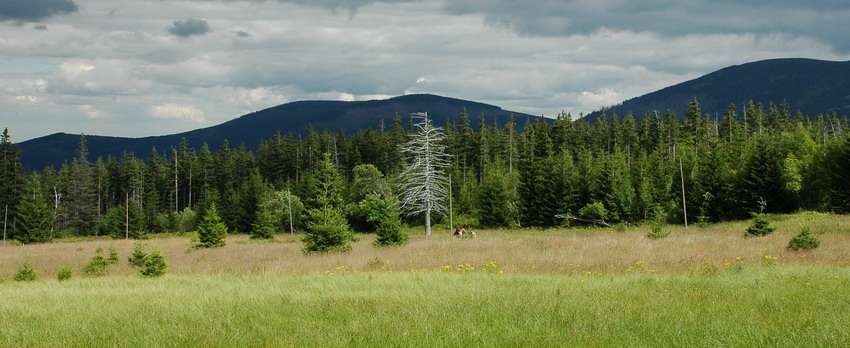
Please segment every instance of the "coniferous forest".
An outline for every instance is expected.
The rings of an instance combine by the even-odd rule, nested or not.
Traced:
[[[788,103],[749,103],[741,108],[731,104],[723,115],[703,114],[696,99],[683,117],[672,112],[648,113],[636,119],[633,115],[604,115],[595,124],[563,114],[553,120],[511,120],[502,125],[484,115],[468,115],[461,109],[459,119],[442,125],[449,159],[450,212],[453,223],[479,227],[550,227],[568,224],[640,224],[660,217],[670,223],[709,223],[750,217],[752,212],[781,213],[804,210],[850,213],[850,131],[847,119],[834,113],[812,116],[793,111]],[[414,129],[397,116],[392,124],[348,134],[306,128],[304,135],[282,134],[264,140],[256,151],[225,142],[221,148],[211,149],[205,144],[181,143],[170,149],[151,149],[149,154],[125,153],[117,158],[88,158],[85,136],[81,136],[76,158],[58,168],[50,167],[34,172],[25,171],[20,164],[21,153],[5,130],[2,141],[0,206],[3,210],[5,238],[27,243],[48,241],[55,237],[109,235],[118,238],[142,238],[148,233],[201,230],[226,228],[229,233],[249,233],[259,238],[313,228],[335,231],[327,235],[347,239],[351,231],[374,232],[381,224],[368,207],[380,206],[384,216],[397,216],[398,178],[409,160],[399,148]],[[420,226],[421,220],[414,215],[405,221]],[[450,216],[438,216],[439,221],[448,226]],[[518,122],[525,124],[522,132],[516,131]]]

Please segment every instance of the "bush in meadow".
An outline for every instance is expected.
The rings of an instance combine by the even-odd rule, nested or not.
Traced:
[[[69,265],[68,267],[67,265],[60,268],[57,273],[57,280],[59,281],[63,281],[71,279],[73,276],[73,270]]]
[[[788,249],[797,251],[798,250],[810,250],[816,248],[820,245],[820,240],[813,235],[808,227],[804,227],[800,233],[794,237],[789,241]]]
[[[763,213],[766,204],[764,200],[759,202],[760,208],[760,213],[753,213],[753,218],[750,225],[746,230],[744,236],[747,237],[760,236],[764,236],[772,233],[775,231],[775,227],[771,226],[767,218],[766,214]]]
[[[145,257],[148,255],[144,251],[145,244],[141,243],[135,243],[132,254],[128,258],[128,262],[131,266],[136,267],[144,267]]]
[[[95,277],[103,276],[108,272],[109,267],[113,262],[106,258],[100,255],[100,249],[97,249],[96,253],[84,267],[83,269],[83,273],[88,276],[97,276]]]
[[[21,282],[22,281],[34,281],[37,279],[37,275],[30,261],[26,260],[22,262],[17,271],[13,276],[12,280]]]
[[[144,256],[144,268],[139,271],[140,274],[145,277],[158,277],[164,275],[168,266],[164,256],[160,251],[156,250]]]
[[[401,245],[407,242],[409,236],[402,231],[402,226],[399,209],[394,199],[390,198],[385,198],[378,194],[373,193],[367,195],[365,199],[359,203],[362,210],[366,212],[368,221],[373,222],[377,224],[376,230],[377,238],[373,244],[386,246],[391,245]]]
[[[222,220],[219,214],[215,203],[212,203],[204,213],[202,220],[198,226],[198,231],[199,243],[194,247],[200,248],[224,247],[226,243],[225,239],[228,232],[227,227]]]
[[[647,235],[648,238],[655,239],[660,239],[669,236],[671,232],[669,230],[665,230],[667,223],[667,215],[665,211],[661,208],[656,208],[653,218],[650,222],[650,231]]]

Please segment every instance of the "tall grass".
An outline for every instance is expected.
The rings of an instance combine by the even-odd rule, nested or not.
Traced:
[[[813,213],[772,217],[778,231],[768,236],[756,238],[743,238],[747,221],[716,224],[706,228],[671,226],[672,236],[658,240],[645,238],[648,228],[636,228],[621,232],[603,229],[515,230],[478,230],[476,239],[456,239],[446,233],[429,237],[414,235],[406,246],[377,248],[371,245],[373,235],[360,235],[351,252],[314,255],[303,255],[299,235],[281,234],[275,243],[250,241],[247,236],[229,236],[226,248],[194,250],[190,248],[193,243],[188,236],[166,236],[147,240],[148,249],[160,249],[168,259],[170,274],[310,274],[332,270],[340,266],[359,271],[391,271],[432,270],[469,264],[477,267],[492,261],[498,262],[506,273],[579,273],[588,272],[624,273],[640,269],[664,274],[701,272],[707,268],[723,268],[741,264],[761,264],[768,256],[774,263],[847,266],[850,262],[850,217]],[[127,265],[126,259],[132,252],[134,241],[98,239],[94,240],[0,247],[0,277],[9,278],[23,260],[29,259],[41,277],[54,277],[59,268],[67,264],[79,272],[98,247],[106,250],[113,244],[118,249],[121,261],[110,269],[111,275],[128,275],[136,272]],[[820,248],[804,252],[787,251],[788,242],[803,226],[809,226],[822,242]]]
[[[253,242],[245,236],[230,236],[225,248],[192,250],[190,236],[161,236],[145,241],[150,249],[162,250],[169,263],[168,275],[160,279],[143,279],[126,263],[136,241],[99,239],[79,240],[33,245],[0,247],[0,305],[0,346],[529,346],[850,346],[850,267],[850,217],[803,213],[771,217],[778,231],[766,237],[743,238],[747,222],[732,222],[697,228],[672,227],[672,236],[657,241],[646,238],[647,228],[635,228],[622,232],[600,229],[506,230],[479,230],[477,239],[456,239],[446,234],[427,237],[414,235],[408,246],[381,248],[371,246],[372,236],[362,235],[351,252],[303,255],[298,235],[280,235],[275,242]],[[81,276],[79,272],[99,247],[105,251],[112,245],[118,250],[120,259],[103,279]],[[806,225],[823,241],[819,249],[803,252],[787,251],[788,240],[799,232]],[[37,282],[17,283],[9,279],[23,260],[30,260],[40,277]],[[67,265],[80,276],[59,283],[56,271]]]
[[[850,271],[846,268],[819,266],[768,266],[746,265],[709,275],[593,274],[503,274],[492,272],[336,272],[331,275],[173,275],[154,280],[123,276],[90,279],[79,278],[64,282],[46,280],[34,283],[0,283],[0,346],[387,346],[841,346],[850,345],[850,292]]]

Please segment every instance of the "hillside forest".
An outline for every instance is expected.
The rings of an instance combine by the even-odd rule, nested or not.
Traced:
[[[458,118],[443,125],[445,147],[450,163],[444,174],[449,180],[448,214],[435,216],[444,226],[485,227],[541,228],[588,223],[633,225],[660,219],[673,223],[708,223],[750,217],[753,212],[778,213],[805,210],[850,213],[850,123],[834,113],[812,116],[793,111],[788,103],[748,103],[741,108],[731,104],[723,115],[704,114],[695,98],[684,115],[652,112],[641,116],[608,114],[593,124],[565,113],[552,120],[510,120],[502,125],[484,115],[469,115],[461,110]],[[283,134],[262,141],[257,151],[225,142],[218,150],[184,141],[169,149],[152,148],[149,154],[125,153],[117,158],[89,158],[85,138],[81,135],[77,157],[59,167],[30,172],[22,169],[19,150],[6,129],[0,145],[0,208],[4,216],[4,238],[24,243],[45,242],[58,237],[108,235],[118,238],[142,238],[148,233],[195,231],[209,214],[217,214],[230,233],[266,234],[309,230],[320,216],[312,211],[332,207],[344,230],[373,233],[379,227],[371,214],[376,200],[389,202],[384,208],[397,210],[399,176],[411,159],[400,149],[415,129],[398,115],[391,124],[347,134],[307,128],[303,135]],[[401,215],[409,225],[422,225],[421,217]],[[523,132],[517,132],[516,122],[526,122]]]

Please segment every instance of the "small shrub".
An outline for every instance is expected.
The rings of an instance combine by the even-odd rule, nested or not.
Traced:
[[[771,226],[765,214],[761,213],[756,213],[758,214],[753,214],[753,219],[751,223],[747,229],[746,228],[745,237],[764,236],[772,233],[775,231],[775,227]]]
[[[595,201],[592,203],[590,203],[583,207],[578,211],[579,216],[587,220],[595,221],[593,222],[597,223],[605,223],[605,219],[609,213],[605,207],[601,202]]]
[[[110,245],[108,249],[109,255],[107,259],[112,263],[117,263],[119,259],[118,256],[118,252],[114,245]]]
[[[131,266],[136,267],[144,267],[145,257],[148,255],[144,251],[145,244],[141,243],[135,243],[132,254],[128,258],[128,262]]]
[[[404,245],[407,241],[409,236],[402,230],[402,224],[398,208],[394,199],[384,198],[377,194],[368,194],[365,199],[359,203],[360,208],[367,213],[367,220],[377,224],[376,231],[377,237],[373,244],[377,246]]]
[[[701,216],[697,216],[696,226],[701,228],[705,228],[709,227],[710,223],[709,224],[709,219],[708,217],[704,215],[699,215]]]
[[[110,265],[112,264],[112,262],[98,253],[90,259],[90,261],[85,265],[82,272],[88,276],[94,276],[98,277],[106,274]]]
[[[142,276],[147,277],[158,277],[164,275],[168,266],[164,256],[160,251],[157,250],[152,252],[144,257],[144,264],[145,268],[141,269],[139,272]]]
[[[195,248],[204,248],[223,247],[227,244],[225,238],[227,237],[228,229],[220,217],[216,205],[213,203],[206,211],[198,227],[198,233],[199,243],[195,245]]]
[[[16,273],[14,274],[12,279],[19,282],[24,281],[34,281],[38,278],[33,267],[29,260],[26,260],[21,263]]]
[[[57,280],[59,281],[63,281],[71,279],[73,276],[73,270],[69,265],[68,267],[67,265],[60,268],[57,273]]]
[[[788,249],[795,250],[810,250],[818,247],[821,241],[815,237],[810,231],[809,227],[804,227],[800,233],[794,237],[789,241]]]
[[[652,239],[660,239],[669,236],[671,232],[668,230],[664,231],[667,224],[667,215],[662,208],[656,209],[653,219],[650,222],[650,232],[646,236]]]
[[[198,220],[196,212],[190,208],[186,208],[174,217],[174,230],[184,233],[194,231],[197,227]]]
[[[766,206],[766,202],[762,199],[759,203],[759,213],[752,213],[753,217],[752,221],[750,225],[745,232],[744,236],[747,237],[760,236],[764,236],[772,233],[775,231],[775,227],[771,226],[766,216],[763,212]]]

